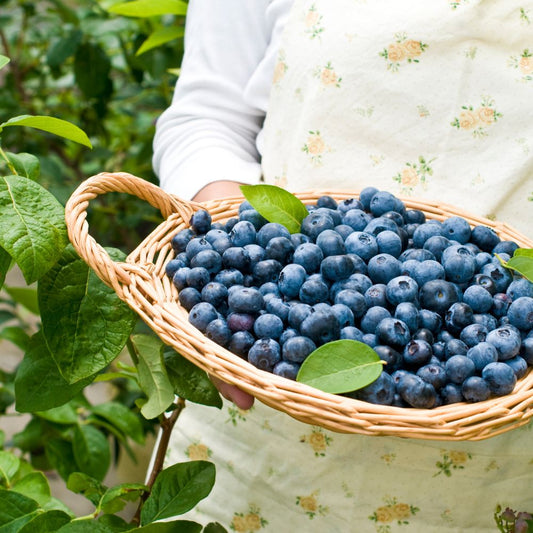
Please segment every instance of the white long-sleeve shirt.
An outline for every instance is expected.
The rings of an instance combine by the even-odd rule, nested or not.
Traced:
[[[257,183],[260,177],[261,130],[267,107],[273,72],[282,30],[293,0],[191,0],[188,10],[185,40],[185,55],[171,106],[163,112],[157,123],[154,144],[153,165],[163,189],[184,198],[189,198],[211,181],[228,180],[250,184]]]

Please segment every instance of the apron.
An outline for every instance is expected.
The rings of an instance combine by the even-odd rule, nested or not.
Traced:
[[[294,190],[333,189],[358,190],[369,184],[398,194],[449,202],[473,213],[505,220],[531,236],[533,204],[527,199],[533,192],[533,1],[525,0],[518,5],[510,0],[296,0],[284,32],[263,134],[264,181]],[[210,460],[216,464],[217,478],[213,492],[186,516],[205,524],[215,519],[234,532],[423,533],[496,532],[494,513],[497,505],[527,512],[533,509],[533,428],[532,424],[480,442],[448,442],[338,434],[294,420],[259,403],[245,413],[226,401],[222,411],[189,403],[178,421],[167,456],[167,464],[194,459]]]

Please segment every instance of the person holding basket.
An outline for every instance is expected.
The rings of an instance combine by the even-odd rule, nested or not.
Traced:
[[[172,105],[158,119],[154,147],[154,166],[163,188],[176,196],[202,201],[240,194],[239,184],[272,183],[293,192],[328,189],[357,191],[370,186],[398,195],[450,204],[482,217],[506,222],[531,238],[533,218],[533,97],[533,1],[424,0],[257,0],[253,2],[190,0],[187,20],[184,58]],[[339,434],[299,422],[256,401],[242,389],[214,380],[227,401],[222,413],[191,403],[183,413],[172,437],[168,462],[207,457],[217,465],[217,481],[211,495],[190,515],[199,521],[216,520],[235,531],[486,532],[495,530],[494,513],[498,505],[528,512],[533,509],[530,487],[533,480],[532,424],[478,442],[426,440]]]

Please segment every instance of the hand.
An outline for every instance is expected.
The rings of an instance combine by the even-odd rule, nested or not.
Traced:
[[[209,184],[200,190],[192,200],[199,202],[203,202],[223,197],[233,196],[240,194],[239,183],[230,181],[217,181]],[[254,402],[254,397],[236,386],[228,384],[213,376],[210,376],[210,379],[223,397],[233,402],[239,409],[247,410],[251,408]]]

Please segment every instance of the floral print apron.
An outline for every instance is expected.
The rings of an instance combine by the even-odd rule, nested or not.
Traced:
[[[295,0],[276,66],[264,136],[263,160],[265,180],[295,191],[330,188],[358,190],[370,184],[403,195],[449,202],[474,213],[504,220],[532,236],[533,150],[533,0]],[[524,511],[533,511],[533,428],[532,424],[480,442],[448,442],[338,434],[302,423],[257,402],[247,413],[226,402],[221,411],[192,404],[184,410],[172,437],[166,464],[193,459],[211,460],[217,467],[217,479],[213,492],[186,516],[205,523],[215,519],[233,532],[424,533],[496,532],[493,514],[498,505]]]

